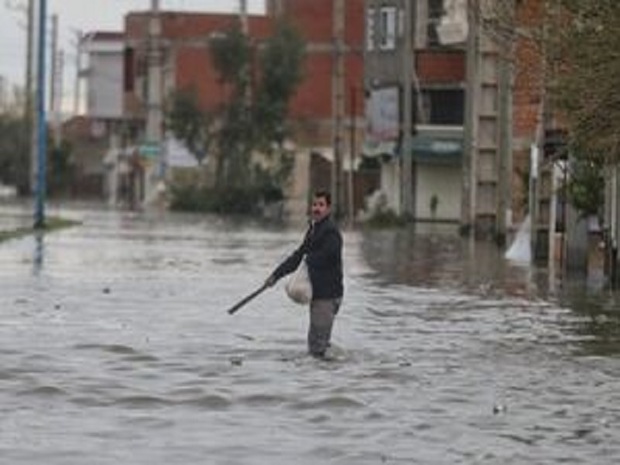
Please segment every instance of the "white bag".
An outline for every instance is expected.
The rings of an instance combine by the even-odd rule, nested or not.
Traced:
[[[287,295],[295,302],[299,304],[308,304],[312,298],[312,286],[310,281],[306,262],[303,260],[286,285],[285,288]]]

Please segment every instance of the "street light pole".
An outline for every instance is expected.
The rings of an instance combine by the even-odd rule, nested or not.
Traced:
[[[45,71],[46,41],[46,32],[47,0],[39,0],[38,31],[37,78],[37,120],[38,146],[38,158],[36,192],[35,207],[34,228],[43,228],[45,225],[45,208],[47,157],[47,132],[45,102],[45,91],[46,75]]]
[[[401,184],[403,215],[409,219],[413,219],[414,215],[413,196],[412,167],[411,139],[412,115],[412,80],[413,72],[412,15],[412,2],[409,0],[404,0],[403,37],[403,72],[402,76],[403,100],[403,120],[401,149],[402,163]]]
[[[76,116],[80,114],[81,81],[82,63],[82,51],[84,36],[81,30],[75,30],[75,70],[76,68],[75,75],[74,91],[73,106],[73,115]]]
[[[33,95],[33,64],[34,42],[35,18],[35,0],[28,0],[27,9],[27,51],[26,60],[25,93],[25,127],[27,143],[27,148],[29,160],[29,167],[28,186],[30,195],[35,194],[36,190],[36,174],[37,156],[35,126],[36,115],[35,102]]]

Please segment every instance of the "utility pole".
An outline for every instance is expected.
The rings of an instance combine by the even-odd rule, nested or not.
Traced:
[[[344,105],[345,98],[344,91],[344,49],[345,7],[344,0],[334,0],[333,21],[334,51],[334,58],[332,78],[333,96],[333,104],[332,108],[333,118],[333,140],[334,158],[332,168],[332,204],[334,208],[334,215],[338,220],[342,217],[344,212],[343,191],[343,171],[342,167],[343,155],[343,123],[345,110]]]
[[[357,102],[356,87],[351,85],[350,92],[350,163],[348,177],[348,221],[350,225],[353,225],[355,221],[354,187],[354,170],[356,154],[356,131],[357,127],[356,123],[357,115]]]
[[[28,0],[27,9],[27,48],[25,78],[25,87],[24,116],[27,145],[26,146],[29,159],[29,190],[31,194],[35,194],[37,157],[36,154],[36,135],[34,130],[35,112],[35,107],[33,95],[33,57],[34,45],[35,9],[34,0]]]
[[[250,108],[252,96],[252,90],[251,86],[252,76],[252,66],[251,64],[252,58],[250,58],[250,62],[245,63],[243,71],[244,85],[245,85],[244,94],[245,116],[249,117]],[[239,21],[240,19],[241,29],[242,33],[250,46],[251,47],[249,33],[249,29],[247,5],[247,0],[240,0]],[[253,50],[251,48],[250,53],[252,54]]]
[[[59,136],[59,110],[58,106],[59,102],[59,95],[62,90],[58,88],[59,68],[58,31],[58,14],[52,14],[51,49],[51,55],[50,62],[51,68],[49,76],[49,83],[50,95],[48,111],[52,117],[53,134],[55,147],[58,147],[60,143]]]
[[[411,132],[412,126],[412,87],[413,65],[412,28],[413,21],[412,14],[413,13],[411,0],[404,0],[403,37],[403,73],[402,77],[403,103],[401,156],[402,160],[402,179],[401,188],[403,215],[410,220],[414,218],[413,192],[412,171],[413,164],[412,161],[411,142],[412,136]]]
[[[509,0],[497,6],[500,15],[507,22],[508,30],[507,34],[499,34],[498,43],[499,52],[498,63],[498,120],[499,143],[498,166],[497,213],[496,231],[497,241],[502,244],[506,242],[508,222],[512,220],[510,213],[511,209],[511,203],[512,141],[512,67],[514,44],[515,12],[514,0]]]
[[[45,102],[45,90],[46,76],[45,69],[46,65],[45,61],[46,51],[46,34],[47,0],[39,0],[37,66],[37,111],[38,157],[36,191],[34,223],[34,228],[43,228],[45,225],[45,207],[46,185],[47,133]]]
[[[55,147],[59,148],[62,138],[62,102],[63,82],[65,59],[64,50],[61,49],[57,51],[55,62],[55,78],[53,82],[53,89],[55,95],[54,104],[52,107],[52,123],[54,132],[53,132]]]
[[[461,220],[460,230],[464,234],[469,234],[475,228],[476,216],[476,195],[477,185],[475,168],[477,161],[478,140],[477,136],[478,126],[477,111],[478,105],[479,58],[479,25],[480,17],[478,0],[472,0],[468,5],[467,15],[468,31],[466,46],[466,83],[463,160],[462,171],[462,187]]]
[[[248,21],[248,19],[247,0],[239,0],[240,2],[240,16],[241,26],[243,34],[247,36],[249,32]]]
[[[151,0],[151,8],[148,26],[148,51],[147,55],[148,75],[148,81],[146,135],[146,144],[150,146],[156,154],[155,159],[156,165],[145,180],[145,201],[150,201],[154,199],[153,193],[156,182],[163,178],[164,173],[163,140],[162,126],[163,122],[162,105],[162,68],[161,33],[160,0]]]
[[[58,35],[58,15],[54,13],[51,17],[51,41],[50,48],[51,46],[50,65],[51,67],[49,75],[49,85],[50,93],[48,111],[53,114],[56,98],[55,85],[55,81],[57,69]]]
[[[79,31],[75,31],[76,36],[75,49],[75,64],[76,70],[74,88],[74,97],[73,101],[74,105],[73,111],[74,117],[80,113],[81,87],[81,70],[82,64],[81,60],[82,56],[82,51],[83,35],[82,31],[78,30]]]

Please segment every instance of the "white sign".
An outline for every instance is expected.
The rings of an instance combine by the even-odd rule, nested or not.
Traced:
[[[397,87],[390,87],[381,89],[372,90],[368,99],[366,107],[367,119],[367,136],[370,141],[375,142],[380,142],[397,141],[399,133],[399,91]]]

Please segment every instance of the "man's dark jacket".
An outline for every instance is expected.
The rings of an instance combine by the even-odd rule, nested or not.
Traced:
[[[300,247],[295,250],[288,258],[277,267],[272,276],[277,280],[297,269],[305,255],[312,287],[312,300],[341,298],[343,294],[342,249],[342,236],[334,222],[328,216],[310,226]]]

